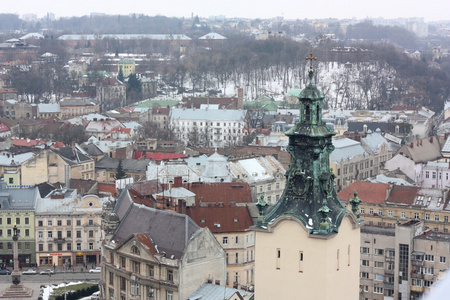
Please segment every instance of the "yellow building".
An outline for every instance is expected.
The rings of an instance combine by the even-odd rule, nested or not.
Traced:
[[[123,77],[127,77],[131,74],[135,74],[135,60],[133,59],[121,59],[118,63],[118,71],[119,73],[122,69]]]
[[[299,95],[300,107],[299,122],[285,134],[289,137],[288,151],[291,155],[291,161],[287,176],[286,185],[283,195],[276,204],[265,211],[266,203],[262,196],[257,204],[260,214],[255,229],[255,298],[259,300],[272,299],[313,299],[318,300],[359,299],[359,266],[360,226],[358,218],[358,201],[353,201],[352,211],[347,210],[337,197],[334,187],[334,176],[330,167],[330,154],[333,150],[332,138],[335,134],[326,125],[322,119],[323,94],[313,83],[313,72],[312,67],[309,74],[310,83]]]

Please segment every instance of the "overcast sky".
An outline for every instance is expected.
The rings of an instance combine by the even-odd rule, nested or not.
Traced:
[[[1,13],[14,13],[19,15],[34,13],[41,17],[48,12],[54,13],[57,18],[62,17],[88,15],[92,12],[111,14],[121,14],[140,13],[151,16],[156,15],[163,15],[173,17],[189,17],[193,14],[203,17],[223,15],[227,17],[268,18],[279,16],[289,19],[337,18],[341,19],[354,17],[358,19],[382,17],[389,19],[401,17],[424,17],[425,21],[450,20],[450,0],[360,0],[314,0],[310,1],[276,0],[143,0],[27,0],[17,0],[13,1],[1,0],[9,3],[2,6]]]

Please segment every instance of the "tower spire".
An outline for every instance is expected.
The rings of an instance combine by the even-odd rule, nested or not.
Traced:
[[[336,233],[344,216],[351,213],[344,207],[338,198],[334,186],[334,175],[329,163],[330,154],[334,149],[332,138],[336,133],[327,127],[322,119],[323,95],[313,82],[314,71],[313,64],[317,59],[312,52],[306,58],[310,63],[309,77],[310,83],[299,95],[300,108],[299,121],[295,126],[285,133],[289,138],[289,145],[286,150],[291,154],[291,158],[284,192],[277,204],[267,210],[262,226],[266,225],[283,216],[290,216],[296,218],[308,228],[311,234],[322,235],[328,235]]]

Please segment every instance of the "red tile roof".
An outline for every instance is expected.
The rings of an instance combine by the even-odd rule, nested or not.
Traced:
[[[10,130],[9,125],[8,127],[5,123],[1,122],[0,123],[0,132],[6,132]]]
[[[354,191],[356,190],[360,199],[363,203],[380,204],[384,203],[386,199],[388,191],[390,185],[388,184],[377,183],[365,182],[358,181],[353,183],[338,193],[338,198],[343,201],[349,201],[354,195]]]
[[[219,183],[200,183],[196,182],[191,184],[183,184],[183,187],[187,189],[196,194],[196,205],[199,206],[201,202],[212,202],[228,204],[233,202],[236,203],[251,203],[252,201],[251,191],[249,185],[246,183],[227,183],[223,182]]]
[[[98,186],[98,193],[101,194],[101,193],[113,195],[117,193],[116,192],[115,184],[104,183],[100,183],[99,181]]]
[[[418,191],[420,190],[420,187],[394,185],[390,194],[388,198],[387,202],[391,203],[400,204],[412,205],[413,204]]]
[[[212,233],[243,232],[253,225],[247,206],[232,206],[226,205],[222,207],[215,206],[213,207],[201,207],[197,206],[193,207],[187,207],[187,215],[192,219],[201,227],[208,227]]]
[[[151,159],[155,161],[160,161],[166,159],[172,160],[181,158],[186,157],[186,155],[178,153],[169,153],[151,152],[147,152],[147,153],[140,151],[135,151],[134,155],[134,159],[143,159],[143,158],[147,159]]]
[[[40,140],[22,139],[13,139],[13,145],[19,147],[31,147],[36,146],[41,144],[45,144],[47,142]]]

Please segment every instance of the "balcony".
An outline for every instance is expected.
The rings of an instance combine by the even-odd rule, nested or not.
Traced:
[[[424,261],[416,260],[412,260],[411,262],[413,266],[417,266],[422,267],[424,266]]]
[[[65,238],[59,237],[58,237],[54,239],[54,242],[60,244],[64,243],[66,242]]]
[[[424,287],[416,286],[411,286],[411,291],[414,292],[423,293],[424,291]]]
[[[411,274],[411,278],[422,279],[424,279],[424,274],[412,272]]]

